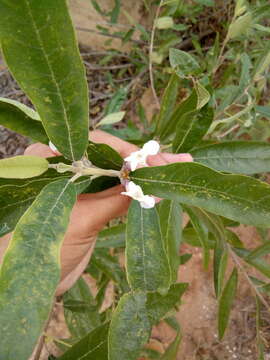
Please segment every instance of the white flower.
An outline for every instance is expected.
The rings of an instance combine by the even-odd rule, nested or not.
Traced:
[[[148,195],[144,195],[142,190],[140,186],[135,184],[135,183],[131,181],[126,184],[126,192],[123,192],[120,194],[128,196],[140,202],[141,207],[147,209],[153,208],[155,205],[155,200],[153,197]]]
[[[58,150],[54,144],[50,141],[49,142],[49,146],[51,150],[55,153],[58,153]]]
[[[159,142],[152,140],[145,144],[141,150],[131,153],[128,157],[124,159],[129,165],[131,170],[132,171],[136,170],[139,166],[148,166],[147,161],[146,163],[147,156],[151,155],[155,155],[159,152],[160,148]]]

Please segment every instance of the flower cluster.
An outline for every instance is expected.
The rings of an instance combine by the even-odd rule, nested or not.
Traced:
[[[144,144],[143,148],[138,151],[131,153],[128,157],[123,160],[125,160],[125,164],[132,172],[138,168],[148,166],[147,161],[147,157],[150,155],[155,155],[160,151],[160,146],[157,141],[152,140]],[[153,208],[155,205],[155,198],[148,195],[144,195],[142,190],[140,186],[131,181],[128,181],[125,183],[126,191],[121,193],[122,194],[130,197],[140,202],[141,207],[147,209]]]

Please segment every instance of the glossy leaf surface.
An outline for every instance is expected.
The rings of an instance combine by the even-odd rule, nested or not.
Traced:
[[[113,314],[109,332],[109,360],[137,360],[143,345],[147,343],[150,335],[151,327],[146,308],[146,295],[142,292],[132,292],[124,295],[120,300],[116,309]]]
[[[66,1],[58,0],[24,0],[20,1],[12,0],[0,0],[0,38],[3,55],[13,75],[23,90],[30,98],[38,111],[47,134],[52,142],[63,155],[72,160],[80,160],[86,148],[88,140],[88,92],[84,69],[80,57],[70,17],[68,11]]]
[[[123,160],[119,153],[117,152],[112,148],[106,144],[102,144],[94,143],[90,142],[87,149],[87,152],[89,160],[96,166],[101,168],[106,169],[120,170],[123,164]]]
[[[246,174],[253,174],[270,171],[270,146],[268,143],[247,141],[249,142],[241,141],[234,141],[230,142],[225,142],[218,144],[209,145],[192,150],[191,153],[195,161],[203,164],[216,170],[226,172]]]
[[[6,253],[1,267],[0,278],[0,321],[2,330],[5,335],[0,338],[0,358],[5,360],[28,359],[47,319],[53,302],[54,295],[60,276],[60,247],[67,228],[71,211],[76,199],[75,186],[66,180],[60,180],[46,186],[32,205],[19,221],[14,233],[9,247]]]
[[[244,223],[260,227],[269,227],[270,219],[270,189],[269,185],[249,177],[238,175],[225,175],[197,163],[177,163],[164,166],[138,169],[130,175],[130,179],[143,188],[144,193],[181,202],[185,204],[197,206],[221,216]]]
[[[4,178],[23,179],[35,177],[40,175],[44,173],[48,168],[49,162],[44,158],[33,156],[14,156],[16,157],[8,158],[0,160],[0,178]]]
[[[166,291],[170,284],[170,270],[168,260],[166,254],[161,231],[158,214],[156,209],[142,209],[138,201],[133,201],[129,209],[126,233],[126,260],[127,276],[130,287],[134,290],[153,291]]]

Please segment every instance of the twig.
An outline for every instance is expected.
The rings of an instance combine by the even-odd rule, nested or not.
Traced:
[[[95,34],[107,37],[115,38],[118,39],[123,40],[123,37],[120,35],[105,33],[97,31],[93,29],[91,29],[80,27],[76,27],[76,31],[77,30],[85,32],[95,33]],[[140,45],[146,45],[146,43],[145,42],[140,40],[130,39],[130,41]]]
[[[130,63],[126,64],[113,65],[103,66],[95,66],[91,64],[87,61],[84,61],[84,64],[87,65],[90,70],[94,70],[99,71],[104,70],[112,70],[123,69],[127,68],[132,67],[135,65]]]
[[[236,254],[234,253],[229,244],[227,244],[229,250],[233,260],[235,264],[240,270],[243,274],[250,286],[255,293],[264,305],[265,307],[268,311],[270,314],[270,307],[269,305],[261,294],[256,288],[250,279],[247,273],[242,264],[239,260]]]
[[[159,110],[160,108],[160,103],[156,92],[154,83],[153,66],[152,58],[154,45],[154,41],[156,28],[156,21],[158,18],[160,14],[161,8],[163,5],[164,0],[160,0],[159,6],[158,7],[154,18],[153,25],[151,33],[151,37],[149,51],[149,69],[150,83],[153,95],[156,103],[158,107]]]

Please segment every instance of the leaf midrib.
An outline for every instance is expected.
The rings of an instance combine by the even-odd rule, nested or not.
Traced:
[[[194,185],[178,182],[166,181],[162,180],[162,181],[151,179],[139,178],[132,176],[132,179],[136,181],[136,180],[150,183],[165,184],[184,187],[197,189],[201,191],[202,190],[206,190],[213,193],[217,193],[221,195],[228,196],[230,196],[232,199],[244,201],[254,206],[254,203],[258,203],[262,200],[265,200],[265,197],[258,201],[258,200],[251,201],[251,200],[234,195],[222,192],[223,191],[208,188],[196,185]],[[268,211],[268,210],[269,209],[262,206],[260,207],[263,208]]]
[[[60,90],[59,84],[57,83],[55,74],[52,66],[46,53],[44,46],[43,41],[31,10],[29,0],[25,0],[26,5],[33,27],[35,31],[38,42],[39,42],[40,48],[42,52],[47,63],[48,68],[51,74],[51,79],[54,84],[57,91],[58,98],[59,98],[63,113],[64,119],[68,134],[68,141],[72,158],[73,162],[75,159],[73,151],[73,147],[72,143],[70,126],[68,120],[68,118],[63,99],[62,94]]]

